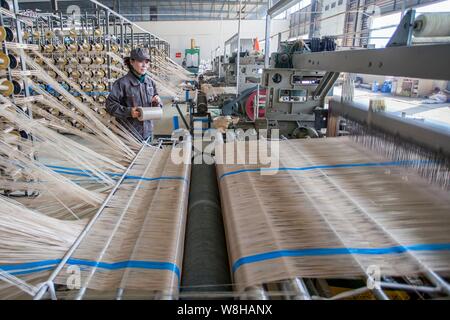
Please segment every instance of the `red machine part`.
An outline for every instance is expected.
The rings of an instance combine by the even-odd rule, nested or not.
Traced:
[[[255,112],[254,108],[255,104],[255,100],[257,99],[257,90],[255,90],[255,91],[251,93],[246,101],[245,106],[246,114],[249,119],[253,121],[255,117]],[[263,106],[265,105],[266,91],[266,89],[259,89],[259,105],[260,105],[258,114],[258,118],[264,118],[265,116],[265,110]]]

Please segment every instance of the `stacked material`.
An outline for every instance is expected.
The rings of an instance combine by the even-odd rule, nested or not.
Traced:
[[[33,295],[39,288],[38,284],[48,279],[52,271],[61,263],[63,256],[71,247],[75,249],[58,273],[55,283],[77,290],[64,292],[67,298],[96,297],[110,298],[137,297],[173,297],[177,294],[181,273],[184,242],[184,234],[190,166],[187,162],[178,163],[171,161],[172,151],[183,147],[168,147],[161,149],[156,147],[148,146],[143,148],[121,184],[95,219],[83,219],[76,221],[59,220],[28,209],[6,198],[0,198],[1,229],[0,250],[0,269],[9,272],[34,288]],[[18,289],[3,283],[1,288],[2,298],[17,297]],[[69,287],[73,280],[72,271],[77,267],[82,276],[78,279],[80,287]],[[81,242],[75,248],[73,244],[88,223],[92,225],[81,238]],[[15,218],[10,215],[11,205],[19,209]],[[185,156],[189,160],[191,148],[185,142]],[[13,247],[12,242],[22,244],[18,249]],[[6,223],[12,219],[15,223]]]
[[[279,162],[273,169],[258,162],[249,165],[219,164],[217,168],[232,273],[237,289],[241,291],[252,286],[301,277],[306,278],[366,278],[371,268],[378,268],[383,276],[396,276],[428,274],[432,271],[444,276],[450,273],[450,194],[446,190],[430,185],[409,167],[415,161],[392,161],[361,146],[348,138],[329,138],[325,139],[296,140],[273,142],[279,144]],[[245,156],[251,159],[258,159],[257,148],[247,149]],[[224,154],[232,160],[235,150],[225,149]],[[223,144],[226,149],[236,143]]]

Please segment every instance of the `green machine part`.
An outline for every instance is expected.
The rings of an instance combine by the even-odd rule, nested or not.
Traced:
[[[200,62],[200,50],[199,48],[195,48],[193,49],[185,49],[186,67],[187,70],[193,73],[198,73]]]

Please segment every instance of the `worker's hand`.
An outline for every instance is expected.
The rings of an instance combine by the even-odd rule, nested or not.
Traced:
[[[134,107],[132,108],[131,109],[131,117],[134,118],[139,118],[140,114],[140,111],[136,108],[138,107]]]
[[[152,97],[152,106],[157,106],[161,105],[161,100],[159,96],[157,95],[156,95]]]

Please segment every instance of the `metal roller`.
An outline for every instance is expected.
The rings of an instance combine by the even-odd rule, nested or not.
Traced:
[[[182,292],[217,292],[230,291],[232,287],[224,285],[231,283],[226,244],[222,216],[220,201],[216,176],[215,166],[206,164],[192,164],[191,181],[189,196],[189,203],[185,241],[185,250],[183,262]]]

